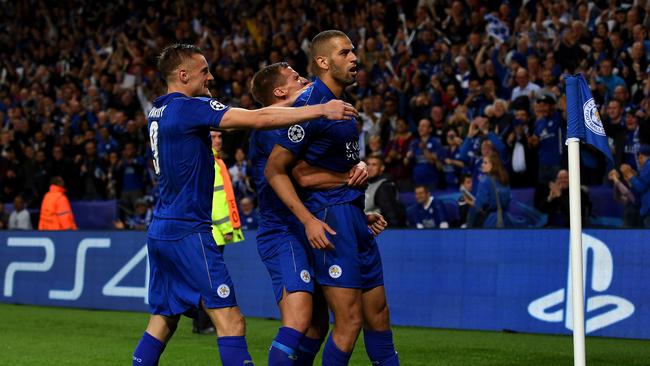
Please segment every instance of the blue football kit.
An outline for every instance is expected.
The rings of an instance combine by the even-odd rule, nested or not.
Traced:
[[[249,142],[249,156],[252,166],[251,172],[258,194],[259,222],[256,239],[260,258],[267,268],[272,281],[273,290],[277,303],[282,299],[283,288],[288,292],[303,291],[313,293],[313,271],[310,262],[308,244],[300,237],[301,225],[276,194],[264,176],[264,170],[269,156],[278,139],[281,130],[273,130],[263,131],[257,130],[252,132]]]
[[[374,237],[367,226],[367,221],[364,211],[364,190],[346,185],[326,190],[304,190],[301,197],[306,207],[319,219],[326,223],[336,231],[337,235],[329,237],[336,249],[330,251],[326,250],[312,249],[314,273],[319,284],[328,286],[367,289],[383,285],[382,267],[378,247]],[[334,121],[321,118],[298,124],[279,131],[277,143],[311,165],[339,173],[347,172],[359,162],[358,130],[355,120],[340,120]],[[297,98],[294,106],[314,105],[326,103],[336,97],[319,78]]]
[[[218,128],[221,120],[228,108],[215,100],[207,98],[192,98],[179,93],[170,93],[156,99],[148,116],[148,126],[154,165],[160,191],[160,197],[154,209],[153,219],[148,231],[148,251],[150,266],[149,302],[152,313],[167,316],[194,312],[202,300],[208,309],[236,306],[236,302],[233,285],[220,252],[211,234],[211,215],[214,174],[214,161],[211,148],[210,129]]]

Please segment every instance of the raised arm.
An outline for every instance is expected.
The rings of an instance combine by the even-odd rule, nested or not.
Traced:
[[[350,119],[354,117],[358,117],[358,113],[351,104],[338,100],[332,100],[325,104],[314,105],[296,108],[284,107],[267,107],[255,110],[248,110],[240,108],[230,108],[223,116],[218,128],[228,129],[233,128],[274,129],[290,126],[301,122],[323,117],[333,120]]]
[[[304,226],[307,237],[312,247],[320,249],[332,249],[333,246],[326,236],[325,231],[329,232],[332,236],[337,233],[325,223],[317,219],[304,205],[298,196],[288,172],[295,163],[296,159],[292,152],[279,145],[276,144],[269,157],[264,173],[269,183],[279,197]]]

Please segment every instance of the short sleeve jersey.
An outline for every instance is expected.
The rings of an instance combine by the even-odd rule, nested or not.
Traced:
[[[277,143],[290,151],[297,157],[304,160],[310,165],[340,173],[347,172],[359,162],[359,132],[357,128],[357,123],[354,119],[348,120],[330,120],[323,118],[319,118],[299,124],[280,130]],[[306,207],[313,213],[332,205],[353,202],[365,193],[360,189],[343,185],[336,188],[325,190],[304,190],[302,197]],[[326,103],[336,97],[320,79],[316,79],[314,83],[303,92],[294,103],[295,108],[306,105],[314,105]]]
[[[213,99],[188,97],[180,93],[171,93],[157,98],[153,103],[153,107],[148,116],[148,127],[154,166],[160,193],[160,197],[154,209],[154,217],[148,232],[149,237],[162,240],[178,240],[189,234],[197,232],[211,232],[211,211],[214,176],[214,160],[211,149],[210,130],[218,127],[228,107]]]

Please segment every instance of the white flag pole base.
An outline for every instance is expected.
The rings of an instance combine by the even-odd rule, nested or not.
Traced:
[[[568,146],[569,180],[570,222],[570,239],[572,291],[573,336],[574,356],[574,366],[586,366],[585,336],[584,303],[583,268],[582,231],[580,173],[580,143],[578,138],[569,138],[566,142]]]

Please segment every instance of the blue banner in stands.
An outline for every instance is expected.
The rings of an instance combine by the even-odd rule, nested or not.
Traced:
[[[570,334],[572,307],[569,294],[569,230],[446,230],[426,231],[390,230],[379,237],[393,324],[445,328],[499,330],[540,333]],[[0,302],[99,309],[147,311],[147,290],[146,237],[144,232],[1,232],[0,237]],[[586,335],[650,339],[650,292],[647,287],[650,276],[650,234],[646,231],[594,230],[583,233],[585,257]],[[237,298],[246,316],[278,317],[267,271],[258,258],[254,240],[249,240],[226,247],[226,260],[237,289]],[[247,232],[246,238],[254,238],[254,232]]]

